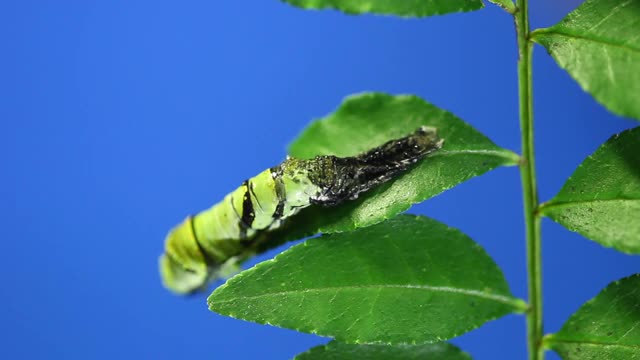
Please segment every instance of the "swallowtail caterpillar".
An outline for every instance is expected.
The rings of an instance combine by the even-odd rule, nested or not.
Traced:
[[[165,241],[165,251],[160,260],[160,270],[164,286],[176,293],[187,294],[204,288],[211,281],[222,276],[256,245],[260,235],[281,227],[284,221],[302,209],[311,205],[331,207],[356,198],[362,193],[397,176],[428,154],[440,149],[444,140],[439,138],[436,129],[423,126],[405,137],[391,141],[356,156],[349,157],[321,156],[306,160],[289,158],[279,165],[268,169],[248,180],[218,203],[210,208],[188,218],[170,231]]]

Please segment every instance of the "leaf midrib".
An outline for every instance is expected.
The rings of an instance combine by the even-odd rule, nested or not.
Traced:
[[[544,29],[539,29],[532,32],[531,37],[534,42],[536,42],[536,35],[540,34],[544,35],[549,34],[562,36],[577,39],[589,41],[600,44],[616,47],[636,53],[640,56],[640,48],[636,48],[625,45],[612,42],[611,40],[593,37],[593,38],[585,36],[550,28]]]
[[[539,211],[540,214],[545,215],[549,209],[557,208],[562,207],[569,207],[579,205],[583,205],[595,203],[606,202],[636,202],[640,201],[640,199],[618,198],[613,198],[611,199],[590,199],[570,201],[560,201],[556,202],[552,200],[546,203],[541,204]]]
[[[304,289],[279,291],[247,296],[237,296],[233,299],[209,301],[209,304],[216,304],[232,302],[239,298],[244,299],[257,299],[267,297],[273,297],[297,294],[316,293],[345,290],[356,290],[360,289],[365,290],[395,289],[412,290],[424,290],[433,292],[437,292],[461,294],[495,301],[506,304],[523,311],[526,310],[524,304],[518,299],[502,295],[487,293],[477,290],[440,286],[418,285],[374,284],[376,285],[356,285],[334,286],[319,288],[308,288]]]
[[[581,344],[597,346],[608,346],[621,347],[635,349],[640,349],[640,345],[636,344],[630,344],[614,343],[602,341],[592,340],[582,340],[564,339],[558,338],[554,336],[554,337],[549,338],[545,341],[551,345],[556,344]]]
[[[515,165],[519,162],[520,158],[517,154],[508,150],[504,149],[460,149],[456,150],[441,150],[436,152],[428,157],[447,156],[453,156],[469,154],[476,155],[478,154],[483,155],[491,155],[496,157],[503,158],[509,160],[509,164]]]

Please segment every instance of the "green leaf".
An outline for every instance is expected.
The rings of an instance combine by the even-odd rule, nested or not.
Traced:
[[[552,200],[542,205],[540,212],[569,229],[577,232],[605,246],[627,253],[640,254],[640,126],[613,136],[579,166],[560,191]]]
[[[402,137],[423,125],[436,127],[440,136],[444,141],[444,147],[426,158],[411,170],[396,179],[362,195],[356,200],[331,208],[314,207],[303,211],[293,219],[293,230],[309,235],[321,232],[329,233],[349,230],[377,223],[405,211],[413,204],[421,202],[469,179],[502,165],[516,165],[520,157],[510,151],[498,147],[492,141],[452,114],[436,107],[415,96],[395,96],[379,93],[368,93],[350,97],[332,114],[311,124],[290,146],[290,155],[301,158],[311,158],[318,155],[352,156],[372,148],[392,139]]]
[[[500,166],[517,165],[520,159],[518,155],[495,145],[492,141],[452,114],[436,107],[415,96],[407,95],[394,96],[381,93],[364,93],[347,98],[335,112],[310,124],[290,147],[290,155],[300,158],[311,158],[318,155],[331,155],[346,156],[355,155],[413,132],[422,125],[436,127],[440,136],[444,141],[443,148],[430,155],[404,174],[361,195],[355,200],[333,207],[311,206],[304,209],[298,214],[289,218],[281,228],[260,234],[253,247],[237,256],[235,266],[253,257],[288,241],[301,239],[319,233],[331,233],[348,231],[378,223],[405,211],[413,204],[421,202],[474,177]]]
[[[574,314],[569,319],[558,333],[547,336],[544,341],[545,347],[553,349],[565,360],[599,360],[603,359],[612,360],[627,360],[640,359],[640,273],[609,284],[599,295],[586,303]]]
[[[423,217],[402,215],[383,223],[351,232],[323,236],[292,247],[279,255],[237,275],[213,292],[208,301],[210,310],[236,318],[332,337],[347,343],[367,343],[412,344],[442,341],[476,328],[488,321],[512,312],[523,311],[526,306],[522,301],[512,297],[502,273],[483,249],[462,233],[434,220]]]
[[[567,70],[583,89],[591,94],[601,103],[614,113],[640,119],[640,102],[638,98],[640,91],[640,30],[640,0],[588,0],[553,27],[533,31],[532,40],[546,47],[561,67]]]
[[[416,345],[369,345],[347,344],[333,341],[327,344],[315,347],[306,352],[296,356],[294,360],[339,360],[346,359],[355,360],[359,359],[376,360],[471,360],[471,356],[449,343],[440,343]]]
[[[481,0],[396,0],[392,1],[386,0],[281,0],[294,6],[306,9],[335,9],[350,14],[372,14],[395,15],[405,17],[422,17],[445,14],[447,13],[471,11],[480,9],[484,6]]]
[[[512,0],[487,0],[490,2],[495,4],[499,6],[508,12],[512,14],[516,12],[516,7]]]

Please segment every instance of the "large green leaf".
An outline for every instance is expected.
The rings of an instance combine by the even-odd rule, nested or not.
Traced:
[[[452,344],[442,342],[440,343],[415,345],[369,345],[347,344],[335,341],[332,341],[328,344],[315,347],[306,352],[296,356],[294,360],[342,360],[346,359],[353,360],[449,360],[471,360],[470,356]]]
[[[545,346],[558,352],[564,360],[640,360],[640,273],[612,283],[606,287],[602,292],[582,306],[567,322],[558,333],[547,336],[544,342]]]
[[[402,215],[383,223],[349,232],[323,236],[295,246],[275,257],[237,275],[213,292],[208,301],[210,310],[236,318],[334,337],[338,340],[349,343],[368,343],[411,344],[441,341],[451,338],[511,312],[523,311],[526,306],[522,301],[512,297],[502,273],[484,250],[461,232],[436,221],[423,217]]]
[[[577,232],[607,247],[613,247],[623,252],[636,254],[640,253],[640,126],[613,136],[579,166],[560,191],[552,200],[542,205],[540,212],[569,229]]]
[[[567,70],[580,85],[600,102],[615,113],[640,119],[640,103],[638,99],[640,92],[640,32],[640,0],[588,0],[559,23],[549,28],[536,30],[532,35],[532,40],[545,46],[561,67]]]
[[[434,106],[415,96],[395,96],[379,93],[367,93],[347,98],[335,112],[311,124],[290,146],[290,156],[308,158],[320,155],[352,156],[377,146],[389,140],[407,135],[422,125],[436,127],[440,136],[444,141],[444,147],[421,162],[411,170],[396,179],[362,195],[358,199],[333,208],[314,207],[302,212],[294,220],[293,230],[308,234],[344,231],[377,223],[405,211],[413,204],[421,202],[475,176],[480,175],[498,166],[517,164],[519,157],[510,151],[498,147],[492,141],[452,114]]]
[[[482,0],[396,0],[392,1],[386,0],[281,0],[295,6],[307,9],[336,9],[349,14],[376,14],[393,15],[405,17],[423,17],[456,12],[463,12],[481,9],[483,6]]]

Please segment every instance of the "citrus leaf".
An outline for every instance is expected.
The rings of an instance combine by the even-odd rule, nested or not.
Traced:
[[[296,356],[294,360],[334,360],[349,359],[356,360],[361,359],[376,360],[471,360],[470,356],[452,344],[446,343],[440,343],[416,345],[368,345],[348,344],[332,341],[327,344],[315,347],[306,352]]]
[[[398,0],[394,1],[382,0],[281,0],[294,6],[306,9],[335,9],[350,14],[371,14],[394,15],[404,17],[424,17],[456,12],[466,12],[480,9],[484,6],[481,0]]]
[[[545,347],[550,348],[559,353],[564,360],[598,360],[602,359],[613,360],[627,360],[640,359],[640,273],[612,283],[595,297],[586,303],[566,322],[558,333],[547,336],[544,341]]]
[[[627,253],[640,254],[640,126],[613,136],[582,163],[554,198],[541,206],[540,212],[569,229],[577,232],[605,246]]]
[[[525,306],[522,300],[513,298],[501,271],[483,249],[462,233],[434,220],[418,216],[402,215],[383,223],[351,232],[323,236],[292,247],[275,257],[237,275],[215,290],[208,299],[209,310],[236,318],[332,337],[347,343],[415,344],[442,341],[476,328],[488,321],[513,312],[524,311]]]
[[[637,97],[640,92],[640,31],[640,0],[587,0],[559,23],[549,28],[536,30],[532,34],[532,40],[544,46],[555,59],[582,87],[586,91],[591,94],[601,103],[614,113],[640,119],[640,102]]]
[[[443,147],[425,159],[405,174],[362,195],[357,200],[347,202],[337,207],[326,208],[315,207],[302,211],[294,220],[293,230],[309,235],[321,232],[327,233],[352,230],[356,228],[371,225],[392,217],[407,210],[412,204],[419,203],[471,178],[482,174],[501,165],[516,165],[520,157],[512,152],[501,148],[469,125],[452,114],[434,106],[415,96],[406,95],[394,96],[381,93],[367,93],[348,97],[334,113],[312,123],[290,146],[290,156],[302,158],[311,158],[318,155],[352,156],[368,150],[389,140],[407,135],[423,125],[437,128],[439,136],[445,141]]]

